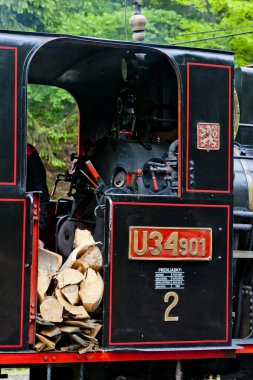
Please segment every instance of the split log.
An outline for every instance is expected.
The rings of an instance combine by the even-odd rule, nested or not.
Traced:
[[[91,312],[95,311],[98,307],[102,299],[103,294],[104,286],[103,280],[100,274],[89,268],[82,283],[81,284],[79,294],[85,309],[89,312]]]
[[[75,231],[75,235],[73,245],[75,247],[77,247],[82,244],[93,245],[95,244],[95,242],[89,230],[82,230],[78,228]]]
[[[86,334],[80,333],[80,335],[81,335],[87,339],[88,340],[94,343],[94,344],[98,344],[98,340],[97,339],[90,336]]]
[[[39,334],[36,334],[36,336],[40,342],[44,343],[48,347],[52,350],[56,349],[55,348],[55,343],[53,342],[47,338]]]
[[[95,343],[90,343],[87,347],[83,347],[79,349],[78,350],[79,354],[81,354],[92,351],[95,345],[93,344]]]
[[[36,323],[40,325],[47,326],[54,326],[54,323],[47,321],[46,321],[43,319],[37,314],[36,317]]]
[[[90,267],[87,264],[80,259],[76,260],[72,265],[72,268],[75,269],[84,274],[87,270]]]
[[[86,347],[89,343],[89,342],[83,339],[76,334],[71,334],[69,335],[76,343],[80,343],[79,344]]]
[[[74,262],[82,256],[88,249],[91,245],[89,242],[88,244],[85,242],[75,248],[71,253],[66,261],[62,266],[60,270],[61,271],[65,270],[67,268],[71,268]],[[94,243],[95,245],[95,242]]]
[[[72,285],[79,284],[83,279],[83,274],[78,271],[74,269],[68,268],[65,269],[65,270],[57,274],[56,276],[58,283],[58,287],[61,289],[66,286],[68,285]]]
[[[77,344],[72,344],[68,346],[61,347],[60,350],[62,352],[70,352],[75,351],[82,347],[81,345],[76,343]]]
[[[80,300],[79,295],[79,286],[77,285],[68,285],[61,289],[61,291],[62,293],[70,304],[72,305],[76,305],[78,304]]]
[[[34,347],[37,352],[38,352],[42,351],[46,346],[47,348],[46,344],[40,341],[38,341],[35,345]]]
[[[78,332],[80,331],[80,327],[76,326],[59,326],[59,330],[65,333],[71,334],[72,333]]]
[[[59,270],[62,264],[62,256],[48,250],[41,248],[39,248],[38,255],[38,280],[37,289],[39,301],[40,303],[44,301],[46,293],[50,284],[52,277],[55,272]]]
[[[60,334],[61,334],[61,330],[56,326],[50,326],[50,327],[42,329],[41,331],[40,329],[40,334],[46,336],[50,338],[54,337]]]
[[[53,252],[43,248],[39,248],[38,253],[38,268],[48,270],[48,272],[53,274],[59,270],[62,264],[62,260],[63,260],[62,256]]]
[[[72,315],[81,319],[89,318],[89,314],[88,314],[83,306],[74,306],[67,302],[64,298],[59,288],[57,288],[56,287],[55,292],[57,299],[64,309]]]
[[[42,317],[45,321],[54,322],[62,322],[63,320],[63,316],[62,318],[63,312],[63,306],[53,297],[49,297],[44,300],[40,306],[40,312],[42,316]]]
[[[70,325],[77,326],[82,328],[86,328],[90,329],[95,328],[96,325],[95,324],[90,322],[90,321],[85,322],[76,320],[71,320],[68,319],[64,320],[64,323]]]
[[[96,324],[94,328],[93,327],[88,335],[91,336],[89,337],[95,338],[100,330],[101,330],[102,326],[101,324]]]
[[[47,271],[40,269],[38,269],[38,280],[37,287],[38,299],[41,304],[44,300],[46,296],[46,293],[47,291],[51,280],[49,276]]]
[[[84,252],[80,258],[75,261],[72,265],[72,268],[77,269],[82,271],[82,273],[86,272],[88,268],[91,268],[95,270],[95,271],[99,271],[101,269],[103,262],[102,255],[100,249],[96,246],[91,246]]]

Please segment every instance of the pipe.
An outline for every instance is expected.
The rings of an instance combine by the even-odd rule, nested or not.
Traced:
[[[247,211],[234,211],[233,213],[234,217],[249,218],[253,218],[253,212]]]
[[[251,231],[252,227],[252,225],[250,224],[244,224],[234,223],[233,225],[233,229],[236,231],[244,231],[248,232]]]

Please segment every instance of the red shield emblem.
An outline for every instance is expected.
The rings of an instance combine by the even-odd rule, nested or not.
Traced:
[[[217,123],[198,123],[197,126],[197,149],[206,150],[208,151],[213,150],[219,150],[220,148],[220,125]]]

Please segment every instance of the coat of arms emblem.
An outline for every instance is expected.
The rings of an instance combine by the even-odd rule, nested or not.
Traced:
[[[208,151],[213,150],[219,150],[220,148],[220,125],[217,123],[198,123],[197,126],[197,149],[206,150]]]

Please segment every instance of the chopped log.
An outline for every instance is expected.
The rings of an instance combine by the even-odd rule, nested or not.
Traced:
[[[100,330],[101,330],[102,326],[101,324],[96,324],[94,328],[93,327],[88,335],[91,336],[89,337],[95,338]]]
[[[54,326],[54,323],[46,321],[43,319],[37,314],[36,317],[36,323],[40,325],[47,326]]]
[[[74,269],[68,268],[65,269],[65,270],[57,274],[56,276],[58,283],[58,287],[61,289],[66,286],[69,285],[79,284],[83,279],[83,274],[78,271]]]
[[[47,345],[42,351],[44,352],[51,351],[53,350],[49,347]]]
[[[68,285],[61,289],[61,291],[62,293],[70,304],[72,305],[76,305],[80,302],[79,293],[79,286],[77,285]]]
[[[60,351],[65,352],[69,352],[78,350],[81,346],[82,347],[81,345],[76,343],[77,344],[72,344],[68,346],[61,347],[60,350]]]
[[[86,263],[79,259],[77,260],[72,264],[72,268],[75,269],[84,274],[87,270],[89,267]]]
[[[54,337],[60,334],[61,334],[61,330],[56,326],[50,326],[50,327],[42,329],[41,331],[40,329],[40,334],[46,336],[50,338]]]
[[[96,310],[100,303],[102,299],[103,294],[104,286],[103,280],[100,274],[89,268],[81,285],[79,293],[81,299],[85,309],[89,312],[92,312]]]
[[[89,230],[82,230],[78,228],[75,231],[75,236],[73,244],[75,248],[82,244],[93,245],[95,244],[95,242]]]
[[[97,339],[90,336],[86,334],[80,333],[80,335],[84,337],[88,340],[94,343],[94,344],[98,344],[98,340]]]
[[[72,340],[73,338],[73,340],[81,345],[86,347],[89,343],[89,342],[83,339],[77,335],[75,334],[71,334],[68,336],[70,336]]]
[[[87,268],[91,268],[95,270],[95,271],[99,271],[101,269],[103,262],[102,255],[100,249],[96,246],[91,246],[84,252],[80,258],[75,261],[72,265],[72,268],[77,269],[82,271],[82,273],[86,272]]]
[[[85,329],[80,331],[84,334],[85,334],[89,335],[91,332],[91,330],[89,329]]]
[[[63,260],[62,256],[53,252],[43,248],[39,248],[38,253],[38,268],[41,269],[47,270],[48,272],[52,274],[58,271],[60,268],[62,264],[62,260]]]
[[[40,341],[38,341],[34,346],[35,350],[38,352],[42,351],[45,347],[46,347],[48,346],[44,343]]]
[[[41,303],[44,301],[46,293],[50,284],[52,277],[55,272],[59,270],[62,264],[62,256],[48,250],[41,248],[39,248],[38,255],[38,280],[37,289],[39,301]]]
[[[47,297],[40,306],[40,312],[42,316],[42,317],[45,321],[54,322],[62,322],[63,320],[63,316],[62,318],[63,312],[63,306],[53,297]]]
[[[90,243],[86,244],[88,243],[84,242],[73,250],[66,261],[62,266],[60,270],[61,271],[65,270],[67,268],[71,268],[73,263],[83,255],[88,249],[91,246]]]
[[[82,347],[78,349],[79,354],[81,354],[92,351],[95,345],[93,344],[95,343],[91,343],[86,347]]]
[[[80,331],[80,327],[76,326],[59,326],[59,330],[65,333],[69,333],[69,334],[73,333],[78,332]]]
[[[46,293],[47,291],[51,280],[48,274],[48,271],[42,269],[38,269],[38,280],[37,287],[38,299],[41,304],[44,300],[46,296]]]
[[[55,343],[50,340],[47,338],[39,334],[36,334],[36,336],[40,342],[41,341],[43,343],[47,344],[45,345],[47,346],[52,350],[56,349],[55,348]]]
[[[83,306],[74,306],[67,302],[64,298],[59,288],[57,288],[56,287],[55,292],[57,299],[62,306],[63,306],[66,311],[70,313],[70,314],[82,319],[89,318],[89,314],[88,314]]]
[[[90,329],[95,327],[95,324],[90,322],[90,321],[85,322],[77,320],[72,320],[66,319],[68,320],[64,320],[64,323],[70,325],[77,326],[82,328],[86,328]]]
[[[72,317],[72,318],[77,320],[81,320],[86,319],[91,317],[89,316],[90,317],[85,316],[88,314],[87,311],[86,312],[87,314],[81,314],[71,315],[67,317]],[[81,305],[80,305],[80,306],[84,307]]]

